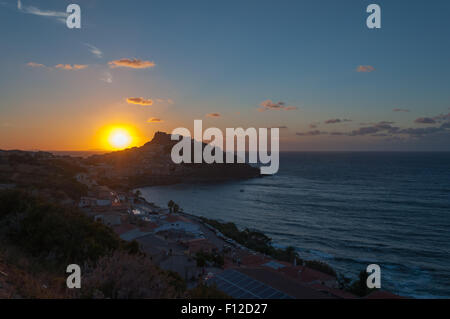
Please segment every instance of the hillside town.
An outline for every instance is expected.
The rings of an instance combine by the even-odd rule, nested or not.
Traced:
[[[140,191],[130,192],[118,192],[99,185],[85,174],[77,174],[77,180],[92,189],[92,197],[82,197],[78,205],[88,216],[110,227],[123,239],[127,241],[136,240],[143,249],[160,268],[177,272],[192,288],[201,280],[216,285],[231,271],[237,271],[247,278],[248,283],[256,283],[247,289],[239,287],[239,282],[230,282],[224,288],[225,292],[236,298],[261,298],[261,286],[274,292],[265,298],[274,298],[279,295],[283,298],[356,298],[356,296],[339,288],[338,277],[301,265],[296,265],[295,258],[292,263],[277,260],[269,256],[254,251],[225,236],[218,230],[206,223],[200,218],[171,207],[162,208],[148,202],[140,195]],[[371,294],[370,298],[393,297],[390,293],[378,291]],[[200,259],[202,255],[205,260]]]
[[[167,207],[160,207],[144,199],[134,183],[130,172],[137,162],[142,168],[142,176],[159,171],[160,177],[172,174],[177,171],[167,160],[166,145],[159,140],[161,135],[141,149],[95,156],[87,159],[68,156],[59,156],[46,152],[0,151],[0,190],[20,188],[59,204],[78,209],[92,220],[110,228],[124,241],[138,243],[140,249],[161,269],[177,273],[186,283],[188,288],[194,288],[200,283],[213,286],[233,298],[358,298],[355,294],[343,289],[337,275],[329,266],[301,260],[296,253],[281,250],[274,255],[269,238],[263,234],[247,230],[235,232],[236,236],[244,234],[259,246],[249,245],[229,237],[218,229],[223,224],[193,215],[186,212],[173,201],[169,202]],[[377,290],[366,296],[370,298],[396,297],[387,292]],[[113,187],[122,180],[122,187]],[[130,165],[124,165],[123,160],[129,161]],[[143,153],[153,148],[155,152]],[[254,247],[264,247],[255,251]],[[141,165],[148,159],[147,165]],[[180,173],[186,168],[179,168]],[[276,256],[283,256],[280,261]],[[194,169],[188,167],[187,172]]]

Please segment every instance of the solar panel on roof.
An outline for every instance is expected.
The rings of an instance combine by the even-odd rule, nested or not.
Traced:
[[[294,298],[278,290],[233,269],[228,269],[210,279],[209,283],[215,283],[218,289],[219,289],[228,295],[236,299],[291,299]]]

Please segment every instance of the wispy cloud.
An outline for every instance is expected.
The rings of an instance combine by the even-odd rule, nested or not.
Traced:
[[[421,137],[427,135],[429,135],[445,131],[446,129],[445,125],[438,127],[415,128],[407,128],[400,131],[399,133],[409,135],[413,137]]]
[[[392,127],[392,122],[383,121],[378,123],[377,123],[370,126],[362,127],[352,131],[349,133],[347,133],[347,135],[352,136],[360,136],[374,134],[382,132],[395,133],[399,132],[400,128],[393,126]]]
[[[101,50],[94,46],[90,44],[86,43],[85,44],[89,49],[89,50],[94,56],[98,58],[102,58],[103,54],[103,52]]]
[[[287,110],[285,111],[291,110],[295,110],[298,108],[295,106],[287,106],[286,103],[281,101],[276,103],[271,100],[266,100],[262,102],[261,101],[259,109],[258,107],[258,110],[262,112],[262,111],[273,110]]]
[[[170,98],[166,99],[161,98],[157,98],[156,101],[158,103],[166,103],[171,105],[174,104],[174,101],[171,99]]]
[[[450,113],[446,113],[448,114],[441,114],[439,115],[434,117],[433,119],[437,121],[438,122],[446,121],[450,121]]]
[[[72,64],[74,65],[66,64],[59,64],[55,65],[56,70],[57,69],[66,70],[80,70],[85,69],[89,66],[88,65]]]
[[[326,134],[328,133],[324,132],[323,132],[319,130],[310,130],[312,131],[302,132],[297,132],[296,135],[299,136],[314,136]]]
[[[23,4],[22,4],[21,0],[18,0],[17,5],[17,9],[21,12],[28,14],[45,17],[52,18],[59,22],[64,23],[64,25],[69,14],[65,12],[61,11],[45,10],[43,10],[33,6],[27,6]]]
[[[417,118],[414,122],[418,124],[434,124],[450,121],[450,113],[446,113],[448,114],[442,114],[432,117],[423,117]]]
[[[342,119],[336,118],[334,119],[330,119],[325,121],[324,123],[327,124],[334,124],[347,122],[351,122],[353,120],[347,119]]]
[[[29,62],[26,64],[28,67],[35,68],[43,68],[65,70],[80,70],[85,69],[89,66],[88,65],[80,64],[72,64],[74,65],[68,64],[58,64],[53,67],[47,66],[43,64],[34,62]]]
[[[164,121],[159,118],[152,117],[148,119],[147,122],[150,123],[161,123]]]
[[[26,65],[33,68],[36,68],[47,67],[43,64],[32,62],[28,62]]]
[[[417,118],[414,122],[418,124],[435,124],[436,122],[436,120],[432,118],[426,117],[419,117],[421,118]]]
[[[153,100],[149,99],[147,99],[140,97],[130,97],[132,98],[127,98],[127,100],[126,100],[128,104],[134,104],[138,105],[149,106],[153,105]]]
[[[442,114],[434,117],[424,117],[416,119],[415,123],[424,124],[441,124],[432,126],[419,128],[415,127],[403,128],[392,125],[395,123],[391,121],[383,121],[376,123],[366,123],[365,126],[346,132],[330,132],[317,130],[313,130],[302,132],[297,132],[296,136],[317,136],[321,135],[336,136],[347,136],[351,137],[366,136],[378,137],[397,138],[404,138],[408,137],[413,138],[419,138],[436,134],[446,134],[450,133],[450,113],[446,114]]]
[[[137,69],[143,69],[150,68],[155,66],[155,63],[152,61],[145,61],[138,59],[132,59],[122,58],[124,59],[115,60],[111,61],[108,63],[111,68],[124,67],[132,68]]]
[[[367,65],[359,65],[357,68],[357,72],[371,72],[375,71],[375,68],[373,66]]]
[[[315,130],[304,132],[297,132],[296,135],[299,136],[315,136],[322,135],[343,136],[364,136],[369,135],[373,136],[383,134],[387,135],[399,132],[401,130],[397,127],[393,126],[387,122],[380,122],[370,126],[362,127],[352,131],[348,132],[330,132]]]
[[[399,108],[395,108],[394,107],[393,112],[410,112],[410,110],[408,109]]]
[[[113,82],[113,78],[111,73],[107,71],[105,73],[104,71],[102,78],[101,76],[100,80],[110,84],[111,83]]]
[[[218,113],[208,113],[210,114],[206,114],[206,117],[213,118],[217,118],[222,116]]]

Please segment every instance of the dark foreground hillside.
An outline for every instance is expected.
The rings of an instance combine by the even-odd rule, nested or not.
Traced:
[[[193,291],[186,290],[185,282],[176,274],[162,270],[155,266],[147,256],[140,251],[136,242],[124,242],[109,228],[88,218],[74,208],[53,204],[20,190],[2,190],[0,196],[0,298],[177,298],[207,295],[212,296],[216,293],[214,289],[201,287]],[[66,286],[66,267],[70,264],[79,264],[82,269],[82,288],[70,290]]]

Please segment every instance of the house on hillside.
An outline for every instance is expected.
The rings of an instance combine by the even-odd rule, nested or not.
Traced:
[[[90,197],[81,197],[79,202],[78,205],[79,208],[85,208],[104,207],[108,207],[112,205],[112,203],[111,199],[101,199]]]
[[[75,179],[80,183],[85,185],[90,188],[96,185],[97,185],[95,181],[86,173],[79,173],[75,175]]]

